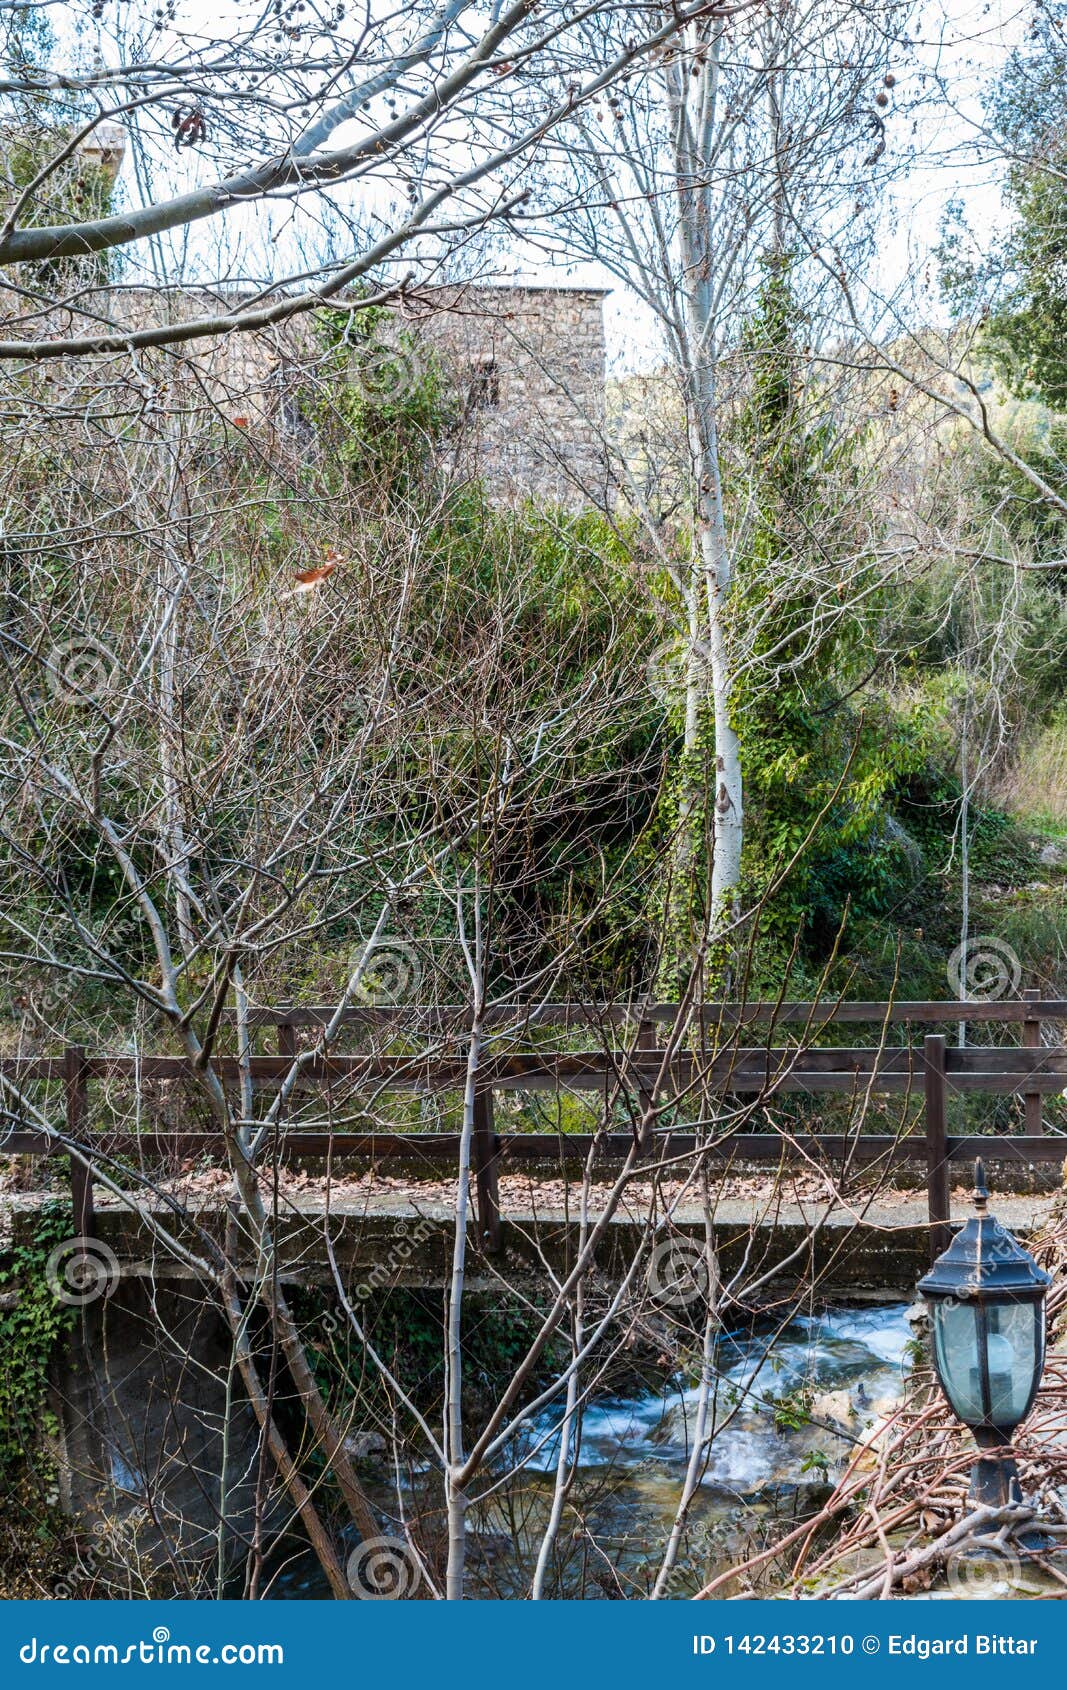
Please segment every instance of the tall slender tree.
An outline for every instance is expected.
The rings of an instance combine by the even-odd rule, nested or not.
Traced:
[[[610,91],[602,109],[580,110],[556,138],[555,209],[573,241],[616,273],[656,317],[681,403],[689,454],[688,503],[682,558],[645,501],[638,502],[680,599],[685,702],[671,903],[685,919],[674,935],[676,975],[685,973],[729,932],[738,914],[745,808],[742,756],[734,709],[737,674],[748,659],[745,629],[735,613],[737,557],[727,518],[725,427],[742,381],[741,327],[752,316],[762,254],[781,249],[799,228],[819,246],[845,242],[863,225],[855,212],[871,199],[881,155],[887,55],[908,11],[905,6],[858,7],[842,0],[695,19],[641,72]],[[707,897],[687,898],[687,889],[700,879],[694,842],[705,839],[710,857]],[[590,34],[590,49],[603,52],[615,25],[604,18]],[[825,274],[817,265],[801,281],[818,282]]]

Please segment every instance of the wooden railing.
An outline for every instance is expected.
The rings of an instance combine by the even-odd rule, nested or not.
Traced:
[[[958,1002],[705,1004],[687,1014],[684,1047],[661,1046],[660,1028],[678,1023],[677,1005],[498,1004],[486,1011],[487,1046],[477,1070],[472,1147],[480,1241],[490,1252],[500,1246],[502,1233],[498,1175],[501,1165],[586,1157],[593,1146],[603,1162],[621,1161],[634,1145],[633,1133],[561,1134],[495,1132],[493,1100],[496,1091],[587,1090],[664,1101],[698,1087],[742,1097],[776,1093],[924,1094],[924,1130],[896,1135],[724,1131],[720,1137],[656,1127],[641,1148],[650,1160],[700,1151],[717,1163],[830,1161],[853,1165],[925,1163],[932,1254],[948,1242],[950,1165],[976,1156],[1054,1165],[1067,1154],[1067,1135],[1044,1133],[1042,1098],[1067,1089],[1067,1046],[1042,1044],[1042,1023],[1067,1021],[1067,1002],[1028,994],[1016,1000]],[[278,1085],[299,1055],[302,1088],[344,1082],[350,1089],[425,1094],[463,1091],[468,1069],[463,1040],[470,1013],[461,1006],[358,1006],[343,1012],[342,1025],[438,1042],[414,1054],[327,1050],[300,1045],[300,1034],[322,1029],[335,1018],[331,1008],[256,1008],[248,1019],[252,1030],[276,1029],[278,1054],[212,1054],[211,1068],[227,1084],[247,1075],[256,1090]],[[0,1058],[0,1072],[17,1083],[63,1080],[66,1122],[60,1139],[23,1125],[9,1108],[0,1145],[7,1153],[45,1155],[71,1147],[72,1193],[77,1235],[92,1235],[92,1162],[132,1155],[218,1154],[217,1134],[189,1132],[92,1133],[90,1085],[96,1079],[126,1078],[135,1083],[197,1079],[197,1066],[183,1057],[92,1055],[73,1046],[60,1057]],[[943,1032],[927,1032],[921,1045],[820,1046],[744,1045],[734,1042],[743,1026],[802,1026],[805,1036],[823,1035],[837,1023],[926,1026],[963,1022],[1018,1024],[1022,1042],[991,1047],[950,1043]],[[275,1139],[288,1157],[402,1158],[435,1167],[457,1163],[459,1134],[306,1129],[282,1123]],[[951,1093],[1023,1096],[1025,1132],[964,1137],[948,1133],[948,1097]],[[506,1029],[510,1046],[526,1028],[630,1029],[618,1049],[494,1049],[492,1030]]]

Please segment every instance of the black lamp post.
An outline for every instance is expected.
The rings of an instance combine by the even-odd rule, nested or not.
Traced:
[[[971,1429],[982,1453],[972,1469],[970,1496],[974,1502],[997,1506],[1021,1500],[1015,1463],[1003,1454],[1014,1429],[1028,1415],[1041,1378],[1045,1349],[1045,1296],[1051,1278],[986,1209],[989,1195],[981,1162],[975,1164],[975,1212],[917,1286],[932,1308],[935,1363],[940,1383],[956,1415]]]

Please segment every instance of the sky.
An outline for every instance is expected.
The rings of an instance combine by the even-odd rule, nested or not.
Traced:
[[[913,43],[893,67],[897,82],[888,119],[888,162],[897,161],[898,173],[881,205],[877,259],[869,279],[875,293],[893,298],[906,288],[914,291],[908,309],[926,321],[944,320],[932,257],[948,201],[959,198],[980,240],[989,238],[1004,217],[997,169],[974,154],[974,145],[981,119],[981,100],[1010,47],[1024,38],[1031,7],[1016,0],[924,0],[915,20]],[[516,244],[499,258],[500,278],[611,288],[605,307],[610,371],[616,375],[649,369],[661,361],[661,346],[653,317],[628,290],[600,266],[583,262],[548,267],[538,254]],[[247,213],[227,213],[224,233],[215,225],[201,225],[191,236],[185,253],[202,273],[261,274],[294,260],[288,249],[290,230],[276,228],[266,242]],[[158,188],[179,191],[204,162],[190,153],[165,158]],[[106,12],[98,25],[78,24],[80,53],[114,59]],[[184,0],[182,17],[195,19],[198,11],[217,30],[218,0]],[[138,199],[135,160],[126,157],[120,189],[129,199]]]
[[[1005,221],[1000,165],[975,154],[974,142],[980,135],[982,100],[1012,47],[1024,42],[1032,7],[1017,0],[937,0],[917,14],[913,50],[893,67],[898,82],[893,96],[898,111],[905,111],[912,100],[924,101],[914,134],[908,116],[888,123],[889,148],[897,154],[901,170],[880,207],[877,256],[870,279],[873,289],[887,299],[908,299],[902,309],[935,324],[947,321],[947,312],[939,291],[933,254],[939,242],[946,208],[951,200],[963,201],[966,220],[980,241],[989,242]],[[641,303],[616,286],[605,307],[610,364],[614,374],[649,369],[661,358],[655,325]],[[571,278],[614,285],[612,280],[592,266],[574,266]],[[936,93],[939,83],[950,91],[950,102]]]

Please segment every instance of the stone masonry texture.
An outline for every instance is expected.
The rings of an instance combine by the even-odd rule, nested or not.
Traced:
[[[479,474],[495,502],[514,505],[528,499],[573,509],[607,506],[607,468],[603,440],[605,356],[602,291],[580,288],[481,284],[423,289],[391,310],[383,335],[405,344],[407,367],[417,375],[420,357],[436,359],[462,419],[441,454],[454,474]],[[301,417],[299,393],[314,384],[322,352],[309,315],[269,329],[193,339],[165,352],[106,354],[107,362],[126,379],[140,366],[148,383],[198,391],[206,405],[285,435],[309,433],[306,410]],[[241,297],[232,290],[113,288],[83,295],[77,306],[58,309],[35,322],[34,333],[65,336],[213,317],[235,308]],[[24,332],[18,300],[9,297],[2,333]]]

